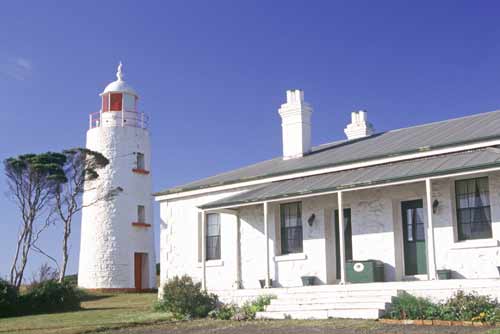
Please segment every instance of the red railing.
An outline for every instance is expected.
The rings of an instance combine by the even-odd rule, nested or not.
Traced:
[[[149,116],[142,112],[128,111],[114,111],[104,112],[98,111],[100,112],[91,113],[89,116],[89,127],[90,129],[103,126],[112,126],[133,127],[147,129],[149,124]]]

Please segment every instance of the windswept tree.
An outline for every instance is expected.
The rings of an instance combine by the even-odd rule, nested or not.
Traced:
[[[109,163],[108,159],[100,153],[84,148],[76,148],[63,151],[65,157],[64,172],[67,182],[59,184],[55,192],[55,203],[53,211],[61,221],[63,225],[62,254],[61,264],[59,272],[59,280],[62,282],[65,276],[69,257],[69,240],[72,230],[72,222],[75,214],[85,207],[91,206],[102,201],[112,201],[122,190],[119,186],[105,192],[100,186],[101,182],[95,182],[99,177],[99,171],[106,167]],[[83,202],[82,197],[84,190],[90,191],[95,190],[95,196],[86,203]]]
[[[67,159],[66,155],[59,153],[48,152],[41,154],[27,154],[9,158],[4,161],[5,174],[7,178],[7,182],[9,189],[8,195],[13,199],[20,211],[22,220],[18,236],[15,253],[10,272],[10,281],[18,290],[23,281],[24,274],[30,251],[34,247],[42,232],[50,225],[47,219],[40,223],[44,211],[49,203],[53,200],[55,192],[60,185],[65,183],[67,179],[63,168]]]

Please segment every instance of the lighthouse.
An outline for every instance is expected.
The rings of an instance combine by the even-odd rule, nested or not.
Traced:
[[[82,214],[80,255],[78,277],[78,285],[83,288],[110,291],[137,291],[156,288],[156,274],[153,220],[150,137],[148,129],[148,119],[138,108],[139,94],[125,81],[121,62],[116,73],[117,79],[109,84],[100,95],[102,102],[100,111],[90,115],[86,141],[86,148],[99,152],[109,159],[109,164],[99,174],[99,178],[85,185]],[[116,189],[122,189],[112,200],[101,200],[105,195]]]

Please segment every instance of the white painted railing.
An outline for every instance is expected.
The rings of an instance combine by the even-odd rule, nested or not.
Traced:
[[[89,129],[105,126],[112,126],[133,127],[147,129],[149,124],[149,116],[142,112],[128,111],[110,111],[106,112],[98,111],[100,112],[91,113],[89,116]]]

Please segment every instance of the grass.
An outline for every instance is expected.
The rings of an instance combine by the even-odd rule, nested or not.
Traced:
[[[342,333],[354,331],[358,333],[370,333],[374,331],[378,333],[384,328],[381,323],[371,320],[350,320],[346,319],[324,320],[294,320],[272,321],[250,321],[242,322],[210,320],[206,319],[190,321],[171,321],[170,317],[164,313],[155,312],[152,307],[157,295],[153,293],[145,294],[94,294],[86,301],[82,302],[82,310],[74,312],[7,318],[0,319],[0,334],[67,334],[112,333],[114,329],[124,329],[119,333],[138,334],[145,332],[151,333],[193,333],[216,332],[254,334],[259,334],[267,332],[292,334],[314,332]],[[488,334],[500,334],[500,328],[488,330]],[[440,329],[436,328],[431,333],[440,333]],[[426,328],[422,328],[422,332],[426,332]]]
[[[157,322],[169,320],[169,316],[164,313],[160,313],[153,311],[152,306],[157,297],[156,293],[146,293],[142,294],[94,294],[90,296],[89,300],[82,302],[82,310],[73,312],[6,318],[0,319],[0,333],[12,333],[20,334],[24,333],[37,334],[73,334],[88,333],[107,329],[120,328],[130,326],[137,324],[152,324]]]

